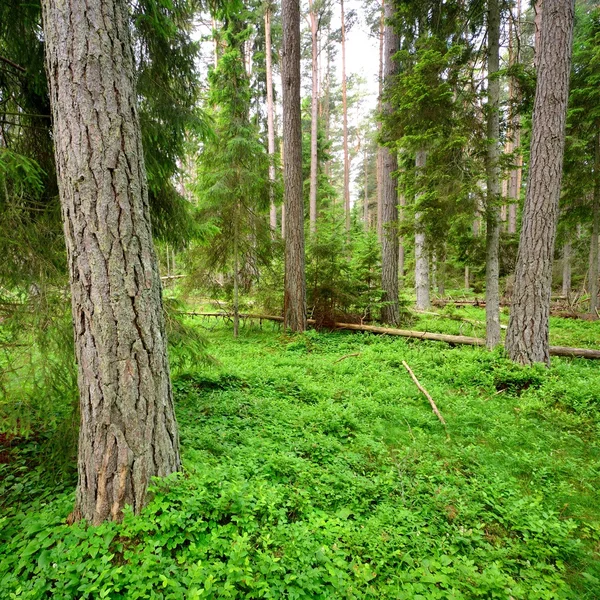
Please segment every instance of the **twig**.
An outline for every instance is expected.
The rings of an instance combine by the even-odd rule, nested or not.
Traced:
[[[334,364],[338,363],[348,358],[353,357],[360,356],[361,353],[359,352],[355,353],[354,353],[343,356],[335,361],[334,361],[333,365]]]
[[[403,366],[404,366],[419,389],[426,397],[428,399],[434,413],[438,418],[443,425],[446,426],[446,423],[430,394],[427,391],[421,384],[409,366],[405,361],[402,361]]]

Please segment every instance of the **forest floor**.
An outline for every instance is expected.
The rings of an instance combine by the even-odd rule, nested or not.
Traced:
[[[237,341],[227,323],[195,318],[196,327],[204,329],[215,364],[195,366],[173,375],[185,473],[157,485],[152,501],[140,518],[127,514],[123,525],[67,526],[64,522],[73,505],[73,481],[50,485],[35,440],[16,449],[11,462],[0,466],[0,598],[157,598],[424,599],[495,598],[506,599],[600,599],[600,365],[593,361],[553,358],[551,369],[516,367],[498,351],[366,334],[310,331],[302,335],[284,335],[274,323],[244,325]],[[456,316],[484,322],[481,308],[445,309],[446,317],[421,316],[412,328],[466,335],[482,335],[484,326],[456,320]],[[552,319],[552,344],[598,348],[600,323]],[[401,363],[405,360],[432,396],[448,424],[445,429]]]

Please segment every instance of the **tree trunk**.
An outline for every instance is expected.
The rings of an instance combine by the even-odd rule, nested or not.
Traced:
[[[508,210],[507,231],[510,234],[515,234],[517,230],[517,213],[520,194],[522,175],[522,156],[520,150],[520,116],[513,108],[517,88],[514,84],[512,76],[509,83],[509,92],[512,114],[510,118],[510,129],[509,133],[510,143],[510,150],[515,159],[515,164],[509,173],[509,179],[507,183]],[[521,8],[521,0],[517,0],[517,11],[515,27],[509,38],[509,63],[511,66],[520,62],[520,30]],[[512,9],[511,11],[511,25],[512,23]]]
[[[137,109],[128,7],[124,0],[98,0],[86,3],[80,0],[42,1],[47,68],[54,127],[55,153],[69,267],[81,413],[75,517],[97,524],[107,520],[120,520],[126,503],[138,514],[145,503],[148,485],[153,476],[166,476],[180,468],[177,428],[173,406],[158,266],[151,235],[146,177]]]
[[[398,324],[399,320],[398,281],[398,227],[397,186],[393,173],[398,169],[397,154],[385,146],[381,148],[382,160],[382,283],[384,305],[382,311],[382,320],[387,323]],[[397,71],[397,63],[391,59],[398,49],[399,39],[392,25],[386,24],[385,29],[385,80],[387,86]],[[386,7],[386,16],[390,18],[395,10],[390,2]],[[386,103],[384,110],[388,112],[392,111],[390,104]]]
[[[364,152],[364,189],[363,212],[363,219],[364,231],[368,233],[370,224],[369,222],[369,218],[368,177],[368,144],[366,138],[366,133],[365,131]]]
[[[420,310],[427,310],[430,306],[429,259],[426,244],[426,236],[422,220],[422,213],[418,210],[415,214],[415,278],[416,300],[416,308]],[[416,169],[417,173],[426,166],[426,151],[421,150],[416,153]],[[416,202],[419,202],[417,197]]]
[[[466,265],[464,269],[464,287],[466,291],[470,291],[470,270],[468,265]]]
[[[234,268],[233,279],[234,287],[233,302],[234,324],[234,338],[237,338],[239,333],[239,207],[236,206],[234,226]]]
[[[539,362],[549,363],[549,346],[548,333],[554,248],[561,182],[573,28],[574,0],[544,0],[544,14],[541,25],[541,32],[538,75],[532,121],[529,176],[517,262],[510,320],[506,340],[506,349],[511,359],[524,364]]]
[[[378,238],[381,244],[383,231],[382,224],[382,209],[383,187],[383,148],[378,146],[377,159],[377,221],[376,225]],[[378,110],[380,114],[382,110],[383,80],[384,52],[384,22],[385,0],[381,0],[381,10],[379,40],[379,79]],[[379,119],[377,125],[379,133],[381,133],[382,123]]]
[[[317,183],[318,167],[317,152],[318,130],[318,60],[317,15],[313,0],[309,0],[310,12],[310,20],[312,44],[312,82],[311,105],[311,138],[310,171],[309,208],[310,231],[312,235],[316,232],[317,214]]]
[[[592,231],[590,249],[589,276],[590,305],[588,310],[592,314],[596,314],[598,307],[598,285],[599,271],[598,248],[598,237],[600,233],[600,136],[596,134],[595,149],[594,178],[594,187],[592,199]]]
[[[344,0],[341,0],[341,38],[342,60],[342,99],[343,121],[343,144],[344,166],[344,193],[345,223],[346,231],[349,232],[351,223],[350,216],[350,167],[348,143],[348,126],[347,103],[347,89],[346,66],[346,32],[345,23]]]
[[[294,331],[304,331],[306,327],[306,292],[304,242],[304,215],[302,191],[302,148],[300,92],[300,13],[298,0],[282,0],[282,16],[283,34],[282,57],[283,125],[284,164],[285,239],[284,326]]]
[[[270,202],[270,227],[274,235],[277,228],[277,209],[274,200],[275,168],[274,160],[275,154],[274,102],[273,93],[271,30],[271,11],[269,6],[267,6],[264,17],[265,23],[265,46],[266,68],[267,104],[267,125],[268,147],[269,160]]]
[[[486,345],[490,349],[501,343],[499,308],[499,254],[500,220],[499,210],[500,202],[500,172],[499,121],[500,83],[497,75],[499,68],[500,9],[498,0],[488,0],[488,91],[487,114],[487,152],[486,169],[487,173],[486,240]]]
[[[563,247],[563,265],[562,288],[562,295],[567,298],[569,298],[571,290],[571,252],[572,248],[570,242],[566,242]]]

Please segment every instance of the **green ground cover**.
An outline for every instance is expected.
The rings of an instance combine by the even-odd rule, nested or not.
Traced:
[[[187,369],[174,377],[185,473],[157,485],[153,500],[140,518],[127,515],[122,525],[106,524],[96,528],[64,524],[73,503],[73,481],[50,485],[34,441],[22,446],[0,470],[0,598],[353,598],[434,599],[438,598],[591,599],[600,598],[600,441],[600,370],[597,362],[554,358],[552,369],[515,367],[498,352],[397,338],[337,332],[287,336],[270,323],[260,329],[246,324],[236,342],[229,327],[198,319],[208,327],[209,351],[220,364]],[[594,347],[597,323],[553,322],[553,343]],[[435,399],[448,424],[445,430],[402,366],[405,359]],[[452,333],[479,334],[460,322],[424,317],[415,327]],[[470,307],[464,315],[477,320],[484,313]]]

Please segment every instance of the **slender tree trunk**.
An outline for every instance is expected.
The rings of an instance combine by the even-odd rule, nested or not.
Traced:
[[[274,201],[275,167],[274,159],[275,153],[274,103],[273,94],[271,29],[271,11],[269,6],[267,6],[264,17],[265,23],[265,46],[266,68],[267,104],[267,125],[268,147],[269,160],[270,202],[270,225],[273,235],[277,228],[277,208]]]
[[[566,242],[563,247],[563,258],[562,295],[569,299],[571,289],[571,254],[572,248],[570,242]]]
[[[499,254],[500,220],[499,210],[500,202],[500,170],[499,121],[500,83],[497,75],[499,68],[500,9],[498,0],[488,0],[488,87],[487,118],[487,152],[486,169],[487,173],[486,240],[486,345],[490,350],[501,342],[500,318],[499,313]]]
[[[398,264],[399,284],[400,288],[404,286],[405,266],[405,248],[403,236],[399,235],[398,242]],[[406,202],[404,194],[398,190],[398,222],[400,227],[403,220],[403,213]]]
[[[234,287],[233,302],[234,324],[234,338],[237,338],[239,333],[239,207],[236,207],[234,226],[234,268],[233,279]]]
[[[594,188],[592,198],[592,231],[590,249],[589,280],[590,301],[589,312],[594,315],[597,313],[598,305],[598,288],[599,268],[598,245],[598,237],[600,233],[600,136],[596,134],[595,149],[594,180]]]
[[[382,171],[383,169],[383,148],[379,146],[377,158],[377,234],[381,244],[383,235],[382,219],[383,177]],[[380,114],[382,110],[383,82],[384,54],[384,42],[385,0],[381,0],[381,11],[379,37],[379,78],[378,110]],[[382,122],[379,120],[377,124],[378,130],[381,134]]]
[[[415,214],[415,278],[416,300],[416,308],[420,310],[427,310],[430,306],[429,258],[426,243],[426,236],[422,219],[422,213],[418,210]],[[417,174],[426,166],[426,151],[422,150],[416,153],[416,168]],[[418,197],[416,201],[418,204]]]
[[[310,171],[309,206],[310,231],[312,235],[316,232],[317,216],[317,183],[318,167],[317,152],[318,130],[318,36],[317,14],[313,0],[309,0],[310,12],[310,20],[312,44],[312,83],[311,106],[311,138]]]
[[[508,234],[515,234],[517,230],[517,213],[520,194],[522,175],[522,156],[520,150],[520,117],[518,113],[511,108],[515,113],[510,116],[510,129],[509,133],[510,143],[510,152],[514,155],[515,161],[514,167],[510,169],[509,179],[507,187],[508,207],[507,230]],[[509,62],[511,66],[520,62],[520,30],[521,8],[521,0],[517,0],[517,8],[516,23],[512,29],[509,41]],[[513,84],[513,79],[511,76],[509,86],[509,94],[512,106],[516,98],[517,92],[517,87]],[[511,12],[511,24],[512,22],[512,10]]]
[[[326,32],[327,46],[326,56],[327,54],[325,81],[324,104],[324,129],[326,143],[328,144],[330,140],[330,133],[331,127],[330,118],[331,110],[330,112],[331,95],[330,84],[331,80],[330,76],[331,60],[331,54],[329,42],[331,37],[330,24],[328,21]],[[331,160],[327,160],[324,167],[325,174],[328,178],[330,175]]]
[[[341,0],[341,37],[342,59],[342,99],[343,121],[343,144],[344,166],[344,193],[345,223],[346,231],[349,232],[351,223],[350,218],[350,167],[348,143],[348,125],[347,102],[346,56],[346,32],[345,23],[344,0]]]
[[[542,20],[538,72],[532,124],[529,174],[512,300],[511,314],[506,339],[506,349],[511,359],[524,364],[539,362],[549,363],[549,350],[548,327],[552,278],[552,267],[561,182],[573,28],[574,4],[573,0],[544,0],[544,15]]]
[[[369,194],[368,185],[368,145],[365,138],[364,151],[364,156],[363,160],[364,166],[364,189],[363,212],[364,231],[368,233],[370,224],[369,221],[369,201],[368,192]],[[366,133],[365,136],[366,139]]]
[[[81,412],[76,507],[73,516],[97,524],[107,520],[120,520],[126,503],[138,514],[144,505],[151,477],[168,475],[180,468],[177,431],[170,380],[158,265],[151,234],[146,177],[137,109],[128,7],[124,0],[46,0],[42,2],[48,78],[53,117],[56,162],[69,266]]]
[[[283,36],[282,59],[284,174],[285,234],[284,326],[294,331],[304,331],[306,327],[306,292],[304,242],[304,216],[302,190],[302,151],[300,89],[301,78],[300,71],[300,13],[298,0],[282,0],[282,14]]]
[[[464,269],[464,287],[466,291],[470,291],[470,270],[468,265],[466,265]]]
[[[534,66],[537,72],[540,64],[541,46],[542,20],[544,5],[544,0],[532,0],[534,11]]]
[[[397,197],[397,183],[392,174],[398,169],[397,153],[384,146],[381,148],[382,162],[382,279],[383,300],[385,304],[382,310],[382,319],[385,323],[394,324],[399,323],[398,276],[398,220]],[[397,72],[397,64],[392,58],[399,46],[399,39],[392,25],[386,24],[385,29],[385,81],[387,86]],[[386,15],[389,19],[393,15],[393,6],[390,2],[386,7]],[[387,102],[384,109],[387,113],[393,109]]]

